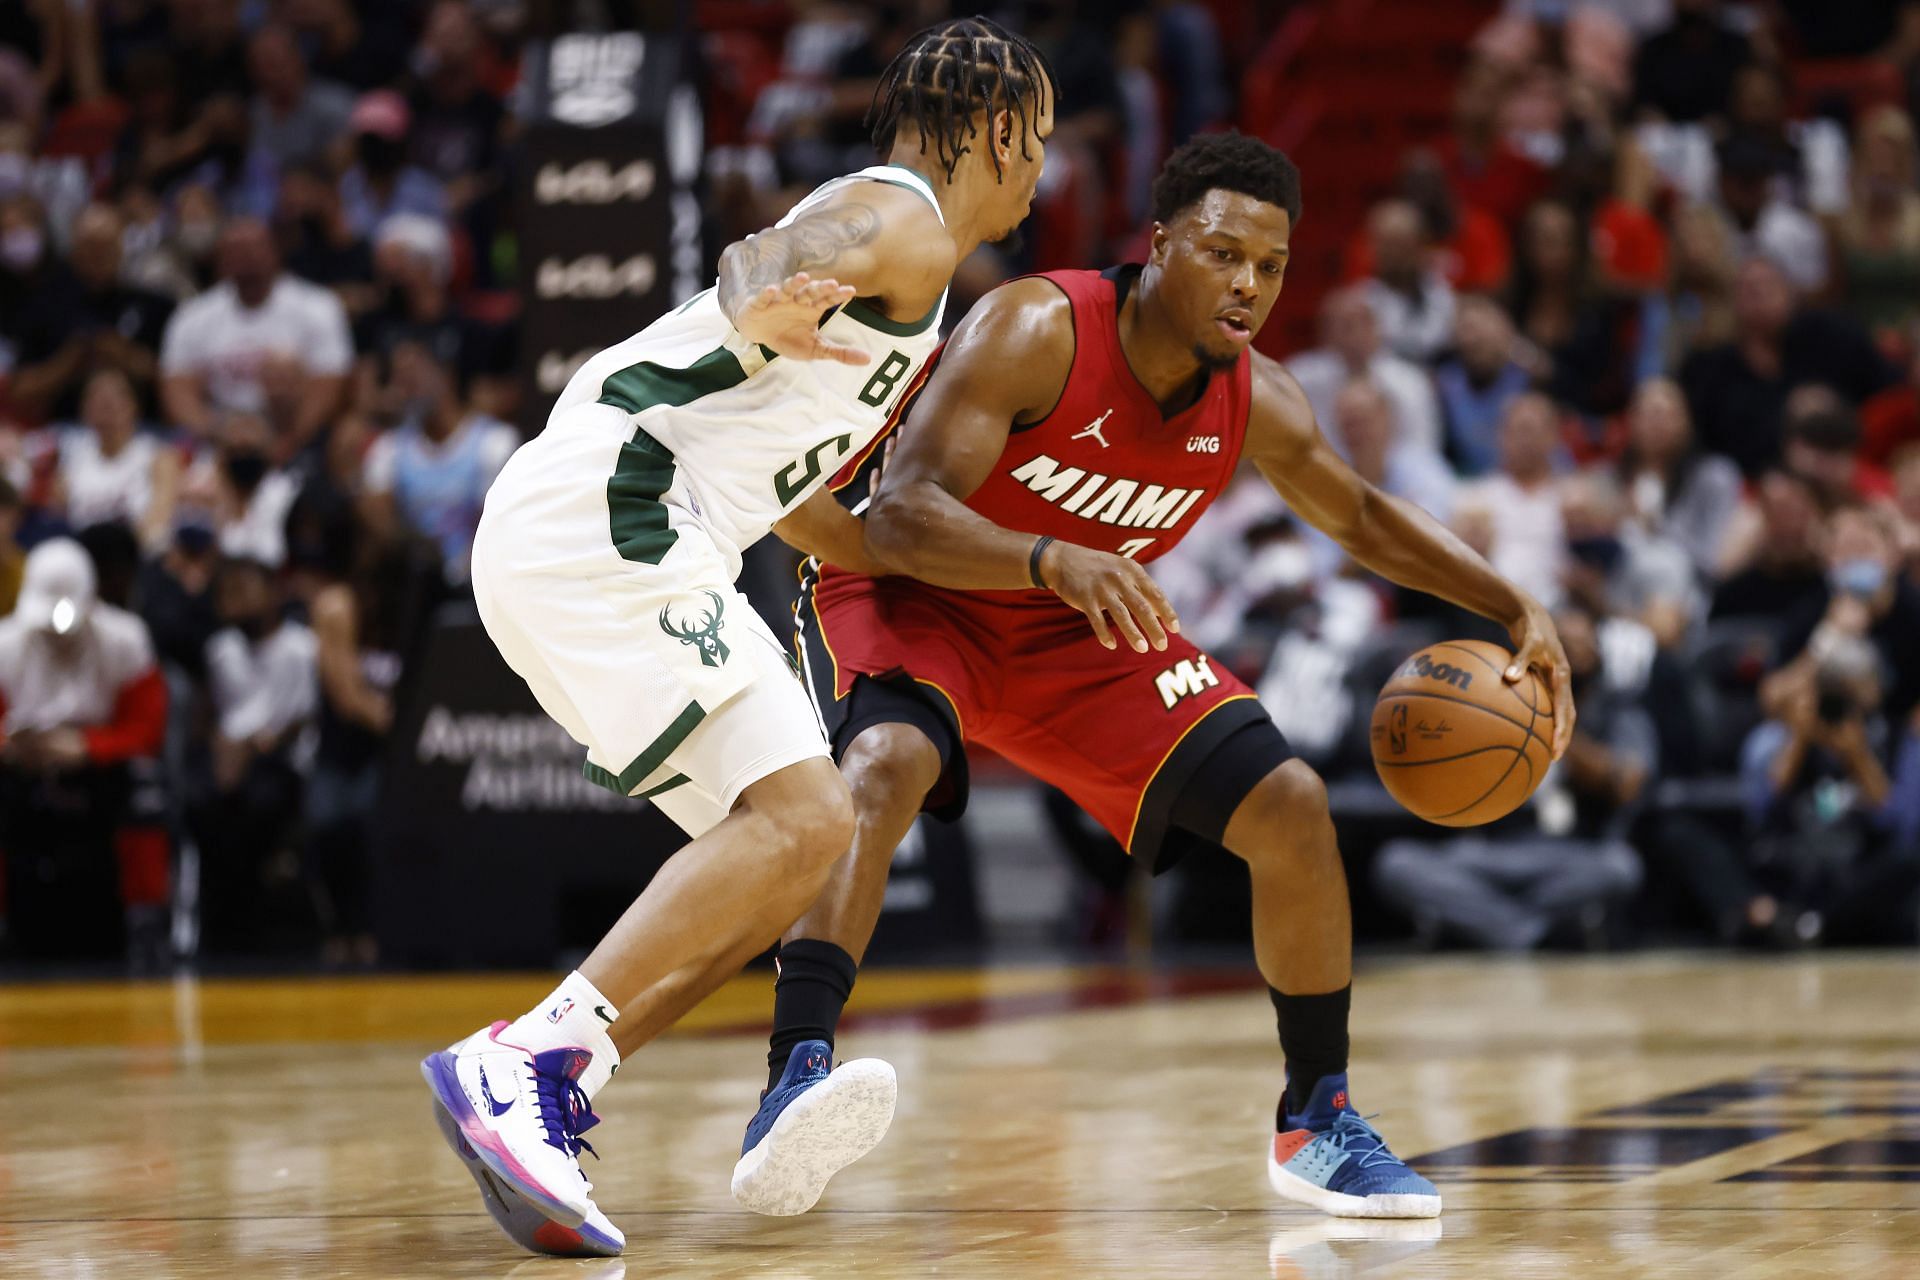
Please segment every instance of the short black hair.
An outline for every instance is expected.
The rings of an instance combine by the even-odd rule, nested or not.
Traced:
[[[950,180],[962,155],[971,149],[967,140],[978,132],[975,116],[1004,108],[1016,112],[1020,126],[1022,156],[1029,156],[1027,137],[1037,129],[1046,94],[1054,92],[1058,81],[1044,54],[1033,43],[977,15],[936,24],[913,35],[882,73],[866,118],[874,146],[883,157],[891,150],[901,121],[908,120],[936,147],[936,157]],[[997,153],[989,148],[997,176],[1001,172]]]
[[[1300,175],[1295,165],[1283,152],[1255,138],[1235,132],[1199,134],[1175,150],[1162,167],[1152,187],[1152,218],[1164,224],[1215,189],[1242,193],[1286,210],[1291,225],[1297,225],[1302,212]]]

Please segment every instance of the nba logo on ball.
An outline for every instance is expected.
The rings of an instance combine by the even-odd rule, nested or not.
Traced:
[[[547,1012],[546,1018],[552,1024],[558,1024],[571,1010],[574,1006],[574,1000],[570,997],[565,997]]]
[[[1465,827],[1491,822],[1517,809],[1534,791],[1551,763],[1552,703],[1545,685],[1531,669],[1519,682],[1508,683],[1503,675],[1513,658],[1499,645],[1465,639],[1432,645],[1408,658],[1382,690],[1371,719],[1370,738],[1376,770],[1390,795],[1417,816],[1442,826]]]

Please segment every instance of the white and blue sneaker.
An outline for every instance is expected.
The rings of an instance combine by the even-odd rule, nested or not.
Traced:
[[[505,1187],[543,1216],[567,1228],[580,1229],[597,1210],[590,1197],[591,1185],[577,1162],[580,1150],[593,1151],[580,1135],[599,1121],[576,1082],[592,1055],[586,1048],[559,1048],[535,1054],[497,1038],[510,1025],[502,1020],[447,1050],[429,1055],[421,1064],[422,1075],[468,1148]]]
[[[1435,1186],[1389,1150],[1384,1139],[1350,1104],[1345,1074],[1321,1077],[1301,1114],[1288,1113],[1285,1127],[1275,1134],[1268,1155],[1269,1182],[1278,1195],[1343,1218],[1435,1218],[1441,1213],[1441,1198]]]
[[[568,1227],[545,1216],[496,1177],[468,1143],[453,1116],[436,1098],[433,1107],[435,1121],[442,1135],[477,1184],[487,1210],[504,1233],[517,1244],[532,1253],[565,1257],[610,1257],[619,1255],[624,1249],[624,1235],[594,1206],[579,1227]]]
[[[749,1124],[732,1179],[732,1193],[737,1203],[754,1212],[775,1217],[802,1214],[817,1202],[833,1175],[871,1150],[886,1135],[897,1101],[897,1079],[893,1067],[878,1059],[860,1059],[832,1067],[832,1048],[823,1041],[807,1041],[794,1047],[779,1082],[762,1096],[760,1108]]]

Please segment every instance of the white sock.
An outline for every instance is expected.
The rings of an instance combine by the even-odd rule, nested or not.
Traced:
[[[512,1024],[500,1037],[502,1041],[526,1048],[535,1054],[557,1048],[581,1047],[590,1051],[593,1058],[576,1083],[591,1099],[610,1078],[621,1060],[607,1033],[619,1012],[578,970],[573,972],[546,998]]]

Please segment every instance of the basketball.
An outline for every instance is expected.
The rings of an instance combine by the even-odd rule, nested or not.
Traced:
[[[1521,805],[1540,783],[1551,760],[1552,702],[1545,684],[1532,669],[1512,685],[1502,677],[1513,656],[1501,646],[1473,639],[1437,643],[1412,655],[1384,686],[1373,711],[1370,729],[1371,752],[1380,778],[1393,799],[1424,820],[1449,827],[1478,826],[1509,814]]]

